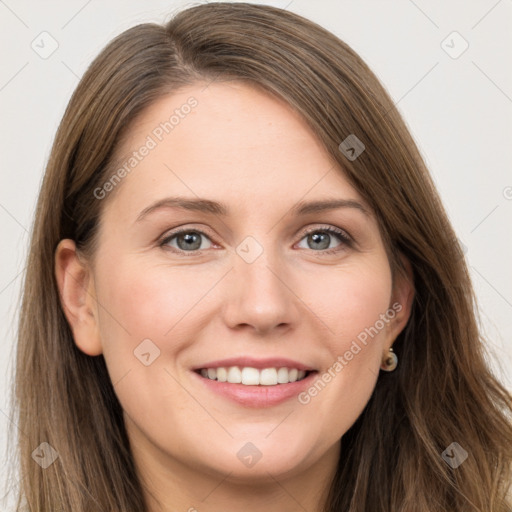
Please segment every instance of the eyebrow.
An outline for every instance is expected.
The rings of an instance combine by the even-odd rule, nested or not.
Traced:
[[[230,215],[229,209],[225,204],[202,198],[168,197],[157,201],[140,212],[135,222],[143,220],[146,216],[155,211],[166,208],[175,208],[217,215],[225,217]],[[365,216],[370,217],[370,213],[367,208],[357,201],[350,199],[330,199],[305,202],[303,201],[299,202],[290,209],[291,214],[297,216],[303,216],[308,214],[344,208],[351,208],[362,212]]]

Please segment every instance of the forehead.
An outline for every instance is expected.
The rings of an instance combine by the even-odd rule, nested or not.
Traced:
[[[195,84],[161,97],[148,107],[136,118],[126,134],[116,153],[118,157],[125,158],[150,136],[159,147],[154,153],[164,153],[162,146],[175,153],[177,146],[190,158],[203,156],[206,150],[218,156],[222,154],[227,158],[234,155],[241,156],[243,152],[257,154],[261,148],[287,150],[293,145],[304,154],[313,151],[324,152],[322,145],[313,135],[306,122],[287,103],[256,86],[234,81]]]
[[[123,179],[121,194],[132,207],[139,206],[160,196],[171,195],[206,197],[225,202],[225,197],[233,197],[241,208],[260,208],[308,199],[310,195],[342,197],[346,199],[361,199],[305,121],[283,101],[258,88],[244,83],[230,81],[193,85],[158,99],[139,116],[130,128],[117,152],[117,167],[125,167],[128,171]]]

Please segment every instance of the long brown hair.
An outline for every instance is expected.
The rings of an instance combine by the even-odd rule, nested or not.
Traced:
[[[424,162],[392,100],[361,58],[346,44],[320,26],[291,12],[268,6],[243,3],[210,3],[180,11],[163,26],[151,23],[138,25],[117,36],[95,59],[75,89],[56,135],[37,204],[20,314],[13,409],[19,430],[18,463],[21,480],[17,510],[92,512],[140,512],[146,510],[143,489],[134,466],[120,406],[102,356],[91,357],[77,349],[62,309],[54,272],[54,252],[60,239],[73,238],[82,250],[92,253],[102,208],[109,198],[99,202],[94,193],[115,171],[114,152],[135,118],[158,98],[199,81],[242,79],[283,99],[305,119],[344,174],[375,211],[393,270],[401,271],[400,253],[412,264],[416,293],[409,322],[392,346],[401,360],[396,371],[379,375],[376,387],[362,414],[343,437],[339,467],[332,482],[324,512],[470,511],[503,512],[510,510],[507,494],[511,479],[512,443],[511,396],[486,365],[484,341],[479,332],[476,304],[465,260]],[[46,470],[34,462],[32,452],[45,441],[60,455]],[[467,459],[455,469],[445,462],[441,453],[455,441],[469,453]],[[348,158],[338,147],[351,133],[363,142],[366,150],[356,159]]]

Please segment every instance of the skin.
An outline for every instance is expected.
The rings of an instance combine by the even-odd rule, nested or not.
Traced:
[[[374,389],[383,357],[407,322],[413,295],[410,280],[397,276],[395,284],[375,217],[317,140],[304,121],[284,103],[253,87],[235,81],[195,85],[158,100],[135,122],[117,154],[121,157],[141,147],[150,132],[193,95],[199,103],[122,181],[103,205],[98,250],[90,261],[77,254],[73,240],[61,240],[55,255],[55,269],[64,309],[78,347],[91,356],[103,354],[124,414],[135,462],[146,486],[150,512],[178,510],[271,511],[320,510],[339,457],[340,439],[360,415]],[[403,309],[306,405],[293,398],[271,408],[246,408],[208,390],[190,373],[193,366],[222,358],[249,355],[259,358],[278,356],[293,358],[325,372],[362,332],[398,301]],[[225,203],[232,212],[228,217],[167,207],[153,212],[137,223],[140,212],[159,199],[176,195],[206,198]],[[295,217],[289,212],[297,202],[335,198],[352,199],[367,207],[369,216],[352,207]],[[175,238],[162,248],[157,241],[179,226],[202,231],[201,253],[183,254],[187,245]],[[351,247],[333,235],[327,236],[326,246],[339,252],[326,255],[324,247],[303,232],[308,228],[338,227],[355,240]],[[259,243],[264,252],[250,264],[235,251],[249,234]],[[133,355],[143,339],[151,339],[161,354],[147,367]],[[249,441],[263,454],[252,468],[241,463],[236,453]]]

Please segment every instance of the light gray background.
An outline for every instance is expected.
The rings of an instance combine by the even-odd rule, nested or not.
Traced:
[[[466,256],[479,302],[491,363],[504,383],[512,390],[512,242],[512,148],[512,0],[451,1],[403,0],[291,0],[263,2],[304,15],[335,33],[358,52],[383,82],[403,115],[430,169],[459,238],[467,249]],[[115,35],[138,23],[150,21],[163,22],[179,8],[200,3],[179,1],[44,1],[0,0],[0,44],[2,51],[0,74],[1,141],[0,206],[1,253],[0,272],[1,357],[0,362],[0,450],[5,460],[7,427],[14,427],[9,417],[10,375],[15,347],[16,317],[30,228],[39,187],[55,132],[71,94],[88,64]],[[58,44],[56,51],[44,60],[31,46],[50,49],[50,38],[40,35],[45,30]],[[3,499],[0,492],[0,505],[3,510],[10,508],[11,499]],[[1,464],[0,485],[5,482],[5,464]],[[470,45],[458,56],[465,43],[454,30]]]

